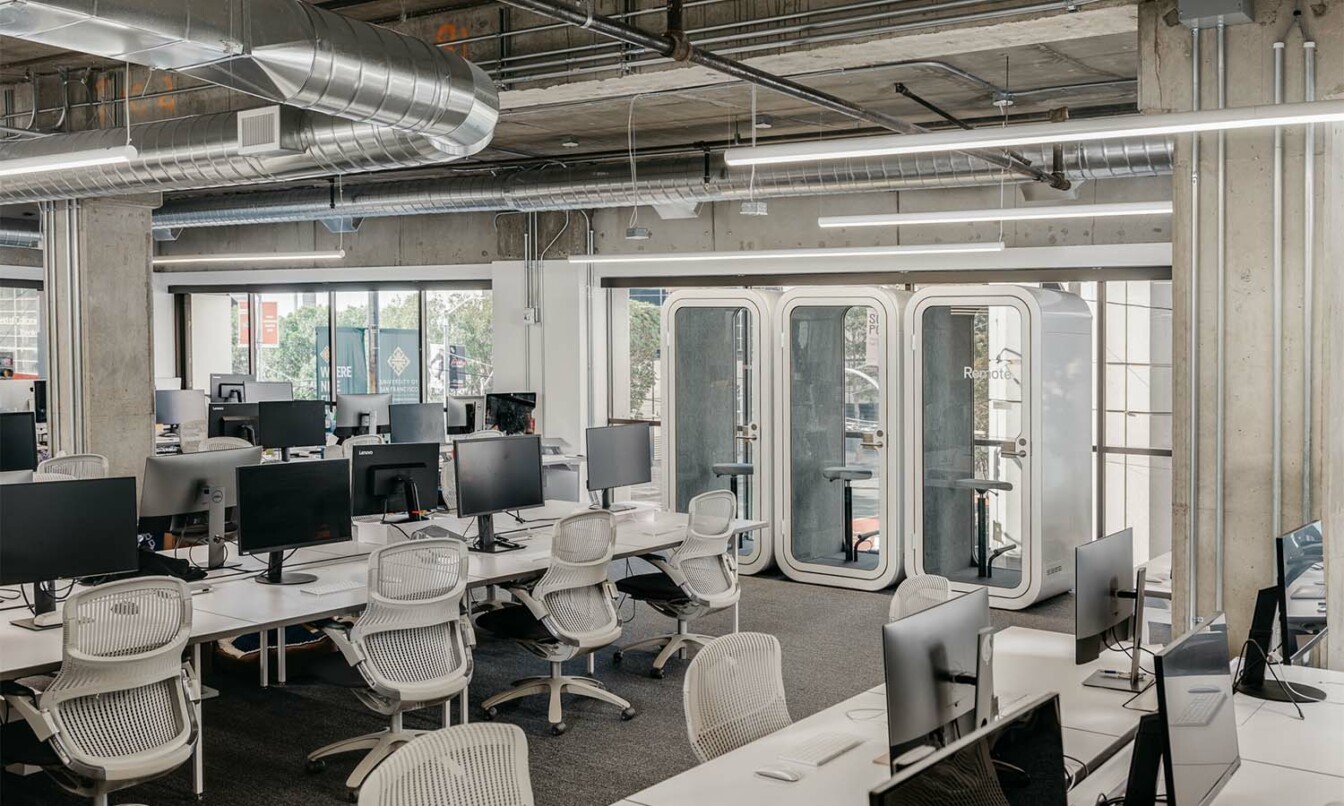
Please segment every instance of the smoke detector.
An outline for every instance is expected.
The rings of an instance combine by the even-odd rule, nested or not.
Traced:
[[[759,200],[747,200],[740,203],[739,213],[744,216],[768,216],[767,202]]]

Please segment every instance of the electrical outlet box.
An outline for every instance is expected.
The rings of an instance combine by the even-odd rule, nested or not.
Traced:
[[[1230,26],[1254,22],[1253,0],[1178,0],[1178,12],[1180,22],[1188,27],[1195,28],[1212,28],[1220,24]]]
[[[540,324],[541,318],[540,309],[536,308],[525,308],[523,318],[525,325],[535,325]]]

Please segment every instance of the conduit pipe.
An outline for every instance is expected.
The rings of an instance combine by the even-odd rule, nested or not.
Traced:
[[[1272,262],[1272,344],[1271,348],[1272,398],[1271,422],[1272,430],[1272,534],[1282,534],[1282,397],[1283,391],[1282,360],[1283,338],[1282,334],[1284,202],[1283,180],[1284,158],[1284,133],[1282,127],[1274,127],[1272,188],[1273,200],[1272,219],[1273,227]],[[1285,43],[1280,41],[1273,44],[1274,73],[1274,104],[1282,104],[1284,100],[1284,71]]]
[[[1197,591],[1198,579],[1197,568],[1198,560],[1199,398],[1200,379],[1199,364],[1200,187],[1199,182],[1201,134],[1192,134],[1191,139],[1191,185],[1189,251],[1190,272],[1188,345],[1189,363],[1188,375],[1189,397],[1187,544],[1188,625],[1191,629],[1199,623]],[[1192,111],[1199,111],[1201,107],[1201,75],[1200,28],[1193,26],[1191,51],[1192,73]]]
[[[1315,197],[1315,156],[1316,130],[1314,124],[1306,126],[1304,157],[1304,207],[1303,348],[1303,417],[1301,523],[1313,521],[1312,482],[1313,432],[1313,398],[1314,328],[1313,317],[1314,283]],[[1307,40],[1304,44],[1305,101],[1316,101],[1316,42]]]
[[[1217,205],[1216,254],[1216,366],[1215,461],[1214,503],[1215,509],[1215,612],[1223,612],[1224,569],[1225,561],[1224,521],[1225,453],[1225,381],[1226,247],[1227,243],[1226,154],[1226,131],[1218,131],[1217,136]],[[1217,101],[1219,109],[1226,109],[1227,102],[1226,25],[1220,21],[1216,26],[1217,43]]]

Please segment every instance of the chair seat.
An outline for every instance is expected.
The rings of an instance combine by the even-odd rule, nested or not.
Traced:
[[[871,479],[874,473],[869,469],[852,466],[832,466],[822,468],[821,472],[824,478],[831,481],[839,480],[846,481],[854,481]]]
[[[750,463],[740,463],[731,462],[727,463],[717,463],[712,466],[713,473],[717,476],[749,476],[754,475],[754,465]]]
[[[964,478],[956,481],[955,483],[957,487],[965,489],[973,489],[979,492],[994,491],[1012,491],[1013,485],[1009,482],[998,480],[984,479]]]
[[[495,635],[516,640],[545,641],[555,639],[540,621],[538,621],[526,607],[521,605],[512,605],[486,612],[476,618],[477,626]]]
[[[689,598],[667,575],[660,572],[654,572],[627,577],[617,581],[616,586],[619,591],[641,601],[687,602]]]

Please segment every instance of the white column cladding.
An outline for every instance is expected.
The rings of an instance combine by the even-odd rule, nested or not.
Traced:
[[[45,247],[45,286],[47,294],[47,358],[52,454],[90,452],[108,456],[112,474],[141,476],[145,458],[153,452],[153,357],[150,213],[161,202],[157,196],[122,199],[53,202],[41,205]]]

